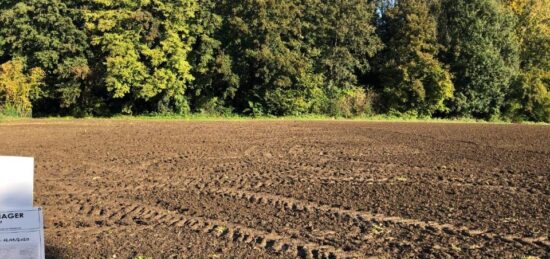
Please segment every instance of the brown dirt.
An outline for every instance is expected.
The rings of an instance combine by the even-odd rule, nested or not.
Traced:
[[[130,258],[141,256],[160,258],[228,258],[311,257],[315,258],[412,257],[479,257],[518,258],[529,256],[547,257],[550,253],[550,126],[454,124],[333,122],[162,122],[86,120],[82,121],[45,121],[0,123],[0,155],[34,156],[36,160],[35,205],[44,207],[48,258]]]

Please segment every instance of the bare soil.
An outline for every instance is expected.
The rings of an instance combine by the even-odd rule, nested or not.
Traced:
[[[332,122],[255,121],[239,122],[150,122],[142,121],[79,120],[73,121],[25,121],[0,124],[0,154],[36,157],[35,205],[44,207],[48,258],[134,258],[140,256],[158,258],[310,258],[423,257],[427,258],[468,257],[520,258],[530,256],[548,258],[550,253],[550,127],[522,125]]]

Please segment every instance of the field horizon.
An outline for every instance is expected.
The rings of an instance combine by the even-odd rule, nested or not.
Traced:
[[[301,121],[305,122],[309,121],[316,122],[322,121],[349,122],[380,122],[397,123],[401,122],[406,123],[438,123],[465,124],[526,125],[550,126],[550,123],[528,121],[514,122],[506,120],[486,120],[471,118],[426,118],[404,117],[380,115],[370,116],[354,117],[350,118],[321,115],[287,116],[261,116],[257,117],[249,116],[226,116],[195,114],[190,115],[119,115],[108,117],[96,117],[92,116],[82,117],[65,116],[37,117],[24,117],[0,116],[0,123],[19,122],[29,122],[48,121],[52,122],[59,121],[110,121],[108,120],[117,121],[176,121],[201,122],[201,121],[224,122],[233,122],[240,121],[244,122],[251,121]]]

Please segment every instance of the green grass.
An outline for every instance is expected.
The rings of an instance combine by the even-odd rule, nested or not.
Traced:
[[[392,116],[384,115],[366,116],[351,118],[339,118],[323,115],[286,116],[282,117],[269,116],[255,117],[236,115],[225,116],[201,114],[179,115],[152,115],[126,116],[120,115],[107,118],[101,117],[87,117],[83,118],[67,117],[51,117],[34,119],[9,116],[0,114],[0,123],[4,122],[23,121],[61,121],[84,120],[116,120],[145,121],[194,121],[198,122],[219,121],[239,122],[240,121],[330,121],[353,122],[407,122],[430,123],[471,123],[494,124],[512,124],[511,122],[505,121],[489,121],[466,118],[450,119],[427,118],[405,117]],[[550,125],[547,123],[523,122],[520,124]]]
[[[496,124],[512,124],[511,122],[500,120],[502,121],[489,121],[467,118],[448,119],[430,118],[403,117],[383,115],[365,116],[350,118],[335,117],[324,115],[312,115],[290,116],[285,116],[281,117],[271,116],[254,117],[237,115],[225,116],[198,114],[193,114],[189,115],[167,115],[115,116],[109,119],[119,120],[170,121],[254,121],[338,121],[361,122],[416,122],[423,123],[427,122],[434,123],[473,123]],[[549,125],[545,123],[524,122],[521,124],[534,124]]]

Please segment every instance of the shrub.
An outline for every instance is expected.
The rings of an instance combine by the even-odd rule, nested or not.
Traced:
[[[32,105],[31,101],[37,98],[40,94],[40,89],[44,76],[44,72],[39,68],[33,68],[27,73],[24,72],[24,63],[22,60],[16,59],[0,65],[0,112],[6,115],[26,117],[31,115],[32,109]]]
[[[507,107],[508,115],[513,121],[519,122],[525,120],[530,120],[540,122],[550,122],[550,72],[546,71],[534,71],[523,73],[516,81],[514,85],[511,100]]]
[[[377,94],[373,92],[368,92],[361,88],[354,88],[346,90],[340,90],[335,94],[333,94],[328,107],[327,113],[333,116],[350,118],[356,116],[373,115],[375,110],[375,106],[377,102],[378,98]]]
[[[228,116],[232,115],[233,111],[231,107],[227,107],[224,102],[218,97],[212,97],[208,98],[204,98],[200,99],[197,105],[197,111],[205,115]]]

